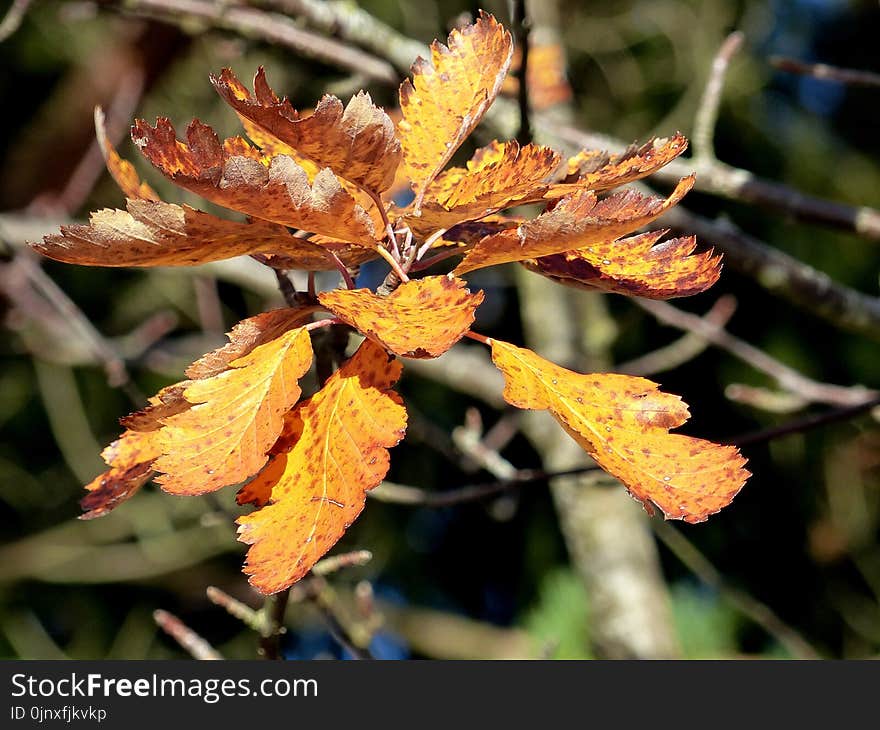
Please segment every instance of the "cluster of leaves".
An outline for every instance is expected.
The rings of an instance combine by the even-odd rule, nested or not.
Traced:
[[[380,483],[389,468],[389,449],[404,437],[407,411],[392,388],[401,374],[400,358],[437,358],[465,335],[487,344],[506,381],[504,399],[519,408],[547,410],[584,449],[650,510],[653,503],[668,517],[700,522],[729,503],[749,475],[736,449],[669,432],[688,420],[687,405],[649,380],[614,374],[579,374],[552,364],[531,351],[469,331],[484,293],[470,293],[460,274],[513,261],[564,284],[657,298],[690,295],[710,287],[719,277],[720,260],[710,252],[697,252],[693,237],[662,240],[667,231],[634,234],[682,198],[694,181],[685,177],[667,199],[608,190],[650,174],[686,149],[683,136],[655,140],[617,156],[586,150],[567,161],[548,147],[496,141],[477,151],[464,168],[446,166],[501,90],[514,51],[511,36],[492,16],[482,14],[476,22],[431,45],[431,60],[418,59],[400,90],[400,116],[396,124],[361,91],[346,105],[328,95],[307,115],[273,93],[261,68],[251,91],[226,69],[211,82],[240,117],[250,142],[240,136],[220,141],[214,131],[196,119],[181,142],[168,119],[133,124],[132,137],[147,159],[175,184],[248,217],[241,223],[161,200],[108,143],[99,117],[97,126],[110,171],[128,198],[127,209],[94,212],[88,225],[67,226],[34,247],[55,260],[98,266],[169,266],[197,264],[247,253],[278,269],[339,270],[347,287],[301,297],[300,305],[263,313],[240,322],[229,334],[230,343],[191,364],[183,381],[162,389],[144,409],[121,419],[126,431],[102,453],[110,468],[91,483],[83,503],[87,518],[108,513],[154,476],[164,491],[180,495],[200,494],[240,484],[237,501],[257,508],[239,519],[239,538],[250,546],[244,570],[264,594],[282,590],[301,578],[342,535],[364,507],[366,492]],[[365,337],[354,354],[311,397],[301,400],[300,378],[312,367],[311,330],[343,323]],[[377,292],[353,288],[352,270],[377,256],[387,260],[392,272]],[[454,254],[463,256],[451,274],[410,279],[410,275]],[[530,221],[503,214],[505,210],[528,203],[541,203],[545,210]],[[414,200],[403,208],[391,203],[394,192],[410,186]],[[312,321],[322,309],[333,316]]]

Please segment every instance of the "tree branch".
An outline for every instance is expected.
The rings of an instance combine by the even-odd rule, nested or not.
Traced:
[[[292,49],[305,56],[330,65],[341,67],[359,74],[373,81],[389,84],[397,83],[398,75],[394,68],[386,62],[343,43],[303,30],[282,14],[267,12],[226,2],[217,3],[206,0],[122,0],[108,3],[125,12],[180,24],[190,17],[205,21],[218,28],[235,32],[245,37],[252,37]]]

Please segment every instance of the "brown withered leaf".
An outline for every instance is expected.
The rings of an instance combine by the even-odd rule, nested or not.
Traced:
[[[442,276],[432,276],[404,283],[387,296],[378,296],[366,289],[325,291],[317,295],[321,304],[342,320],[393,353],[410,358],[436,358],[445,352],[460,339],[473,323],[475,310],[483,300],[483,292],[470,293],[463,280]]]
[[[490,15],[482,12],[475,24],[451,32],[446,46],[435,40],[431,47],[431,61],[419,57],[412,66],[413,80],[405,80],[400,89],[400,102],[403,118],[398,124],[398,134],[403,150],[402,170],[411,180],[415,194],[414,209],[418,210],[427,187],[447,163],[465,139],[477,125],[497,95],[510,63],[513,45],[510,34]]]
[[[549,186],[549,181],[560,163],[560,156],[550,148],[532,144],[522,147],[515,141],[504,143],[496,141],[474,153],[466,168],[452,168],[441,173],[427,189],[419,216],[408,215],[406,210],[402,211],[405,222],[417,233],[424,234],[443,228],[449,228],[463,221],[478,219],[501,210],[528,202],[541,200]]]
[[[291,235],[283,226],[263,221],[243,223],[222,219],[187,206],[155,201],[128,199],[126,211],[115,209],[104,209],[91,214],[89,224],[62,225],[60,233],[46,236],[43,241],[30,244],[33,248],[49,258],[68,263],[92,266],[117,267],[190,266],[252,253],[271,252],[283,254],[287,267],[311,270],[329,270],[335,267],[321,246]]]
[[[163,387],[156,395],[149,398],[147,406],[120,419],[120,424],[128,430],[136,432],[149,432],[157,430],[163,426],[163,419],[170,417],[189,409],[193,406],[184,396],[184,392],[190,384],[189,380]]]
[[[692,237],[675,238],[657,243],[669,230],[660,230],[608,242],[601,242],[589,247],[522,262],[527,268],[565,285],[581,288],[597,288],[624,294],[655,299],[664,299],[694,295],[706,290],[717,282],[721,271],[721,256],[708,251],[694,254],[696,239]]]
[[[97,140],[109,172],[126,198],[140,199],[158,201],[159,197],[149,184],[141,180],[133,165],[129,161],[122,159],[107,137],[104,112],[100,106],[96,106],[94,112],[94,120]]]
[[[680,133],[667,138],[654,138],[641,145],[631,145],[622,153],[614,155],[606,151],[585,149],[567,160],[566,167],[567,181],[551,188],[547,197],[567,195],[577,189],[587,189],[597,191],[607,190],[629,183],[647,176],[663,167],[683,153],[688,148],[688,139]]]
[[[271,485],[270,503],[250,514],[238,519],[240,540],[250,546],[244,568],[252,585],[266,595],[285,589],[301,578],[339,539],[363,509],[367,491],[378,485],[386,474],[389,464],[389,449],[402,439],[406,425],[406,414],[399,396],[390,389],[399,377],[402,366],[377,345],[366,339],[353,357],[328,379],[321,391],[297,407],[302,425],[301,433],[288,453],[280,454],[266,467],[271,473],[263,481]],[[260,490],[264,496],[268,485],[264,483]]]
[[[287,99],[279,99],[267,82],[264,69],[260,67],[254,79],[254,93],[250,92],[235,76],[230,69],[224,69],[219,77],[212,75],[211,80],[221,97],[241,116],[251,121],[282,142],[313,161],[320,167],[329,167],[337,175],[378,193],[391,187],[402,153],[392,121],[383,110],[373,105],[369,94],[363,91],[354,96],[344,109],[340,99],[326,94],[311,115],[300,116]]]
[[[199,380],[215,376],[228,369],[232,362],[250,353],[257,347],[274,340],[290,330],[300,327],[307,323],[319,306],[305,306],[276,309],[239,321],[227,335],[229,343],[205,355],[190,365],[186,370],[187,377],[193,380]]]
[[[504,399],[518,408],[547,410],[602,468],[620,480],[631,494],[651,512],[651,504],[657,505],[667,518],[681,519],[693,523],[702,521],[729,504],[750,475],[744,468],[746,461],[734,446],[725,446],[679,434],[670,434],[669,429],[681,426],[689,417],[688,408],[679,397],[659,391],[656,383],[643,378],[614,374],[579,374],[555,365],[532,352],[498,340],[492,340],[492,359],[505,376]]]
[[[84,513],[79,518],[89,520],[106,514],[123,502],[134,496],[153,474],[152,464],[161,453],[158,438],[158,431],[143,432],[127,431],[103,450],[102,457],[111,468],[97,477],[84,488],[89,492],[79,503]]]
[[[580,191],[560,200],[553,209],[511,230],[507,230],[480,240],[455,269],[456,275],[484,267],[508,262],[532,259],[612,241],[650,223],[680,201],[694,184],[694,176],[682,179],[668,198],[646,197],[632,190],[620,191],[600,200],[590,191]]]
[[[259,471],[267,461],[267,454],[282,432],[285,414],[295,406],[301,392],[298,381],[311,365],[312,353],[308,331],[301,328],[285,332],[275,339],[257,346],[245,355],[229,363],[230,368],[214,376],[192,382],[183,393],[193,405],[190,409],[165,419],[160,438],[163,454],[154,464],[156,471],[163,472],[156,480],[165,491],[177,494],[201,494],[244,481]]]
[[[321,169],[310,185],[307,171],[285,154],[269,158],[262,155],[240,138],[227,139],[222,145],[212,129],[195,119],[187,128],[187,144],[178,141],[173,127],[167,119],[159,118],[155,128],[138,119],[132,129],[132,138],[150,162],[174,183],[219,205],[262,219],[343,240],[371,245],[374,238],[374,227],[369,215],[342,186],[330,168]]]

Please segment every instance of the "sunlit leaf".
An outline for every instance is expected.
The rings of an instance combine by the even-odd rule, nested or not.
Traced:
[[[629,295],[658,299],[664,299],[694,295],[706,290],[717,282],[721,272],[721,258],[708,251],[694,254],[697,240],[693,237],[674,238],[657,243],[669,231],[659,230],[609,242],[601,242],[589,247],[523,262],[526,267],[559,283],[580,288],[597,288]]]
[[[601,467],[621,481],[633,497],[641,501],[649,512],[653,503],[668,517],[698,523],[729,504],[750,475],[744,468],[746,461],[734,446],[725,446],[679,434],[670,434],[669,429],[681,426],[689,417],[688,408],[679,397],[659,391],[656,383],[643,378],[614,374],[579,374],[553,364],[531,351],[497,340],[492,340],[492,359],[505,376],[504,398],[510,404],[524,409],[547,410]]]
[[[435,276],[407,282],[387,296],[378,296],[365,289],[347,291],[339,290],[323,292],[319,295],[320,302],[338,317],[395,354],[413,358],[429,358],[441,355],[460,339],[473,323],[475,310],[484,298],[482,290],[471,295],[463,280],[442,276]]]
[[[165,491],[180,494],[201,494],[241,482],[259,471],[267,461],[267,453],[282,432],[284,415],[296,404],[301,392],[298,381],[311,365],[312,352],[308,332],[301,328],[286,332],[275,339],[257,346],[245,355],[229,363],[230,368],[214,376],[192,382],[184,392],[186,399],[194,404],[192,408],[166,419],[160,438],[163,454],[154,464],[155,469],[163,474],[156,479]]]
[[[481,13],[477,22],[450,34],[446,46],[435,40],[431,47],[431,60],[417,59],[412,68],[413,80],[407,80],[400,86],[400,102],[403,118],[398,124],[398,133],[403,151],[403,169],[412,182],[416,198],[413,206],[418,209],[426,189],[482,118],[496,96],[509,66],[513,47],[510,34],[490,15]]]
[[[389,465],[388,448],[397,444],[405,433],[406,413],[397,394],[389,390],[399,377],[401,367],[381,348],[366,339],[353,357],[328,379],[321,391],[297,407],[302,429],[291,450],[274,458],[267,467],[268,478],[259,477],[261,494],[265,495],[267,484],[271,484],[270,502],[256,511],[239,519],[239,540],[250,545],[244,569],[255,587],[267,594],[283,590],[301,578],[339,539],[364,508],[366,492],[381,483]]]
[[[694,184],[694,177],[690,176],[681,180],[676,188],[667,199],[644,196],[632,190],[618,192],[600,200],[591,191],[581,191],[562,199],[549,211],[512,229],[485,238],[478,242],[455,269],[456,274],[506,262],[526,260],[591,246],[600,243],[607,244],[650,223],[680,201]]]
[[[368,214],[343,187],[329,168],[322,169],[310,184],[307,171],[285,154],[267,158],[240,138],[227,139],[222,145],[212,129],[195,119],[187,128],[187,143],[178,141],[173,127],[167,119],[161,117],[154,128],[142,120],[137,120],[132,130],[132,138],[152,164],[176,184],[217,204],[258,218],[347,241],[370,243],[374,236],[374,227]]]

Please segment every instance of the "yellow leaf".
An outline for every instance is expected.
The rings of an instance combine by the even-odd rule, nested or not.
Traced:
[[[284,415],[296,404],[301,392],[297,381],[310,367],[312,355],[309,333],[300,327],[256,347],[247,354],[229,363],[230,369],[208,378],[192,382],[183,393],[193,405],[191,409],[165,419],[160,438],[163,454],[153,465],[162,475],[156,479],[165,491],[177,494],[201,494],[241,482],[259,471],[267,461],[267,453],[282,432]]]
[[[513,229],[489,236],[479,241],[456,268],[454,273],[459,274],[492,265],[541,257],[579,248],[588,248],[595,244],[607,244],[650,223],[680,201],[694,184],[694,177],[690,176],[681,180],[669,198],[646,197],[632,190],[621,191],[599,201],[591,191],[581,191],[562,199],[549,211]]]
[[[141,180],[134,167],[130,162],[121,158],[107,137],[104,113],[100,106],[96,106],[94,112],[94,120],[97,139],[108,170],[126,198],[142,199],[157,201],[159,197],[149,184]]]
[[[446,46],[436,41],[431,45],[431,60],[417,59],[412,68],[413,81],[406,80],[400,87],[400,102],[403,118],[398,124],[398,134],[403,150],[403,170],[411,181],[416,195],[413,208],[418,211],[426,189],[478,123],[497,95],[510,63],[513,45],[510,34],[490,15],[481,13],[477,22],[460,30],[452,30]]]
[[[441,275],[410,281],[401,285],[388,296],[378,296],[365,289],[345,291],[340,289],[319,293],[319,301],[338,317],[395,354],[413,358],[432,358],[441,355],[460,339],[473,323],[475,310],[483,300],[483,291],[470,294],[463,280]]]
[[[640,146],[632,145],[622,153],[613,155],[605,151],[586,149],[568,159],[566,167],[570,182],[552,186],[546,197],[559,197],[581,189],[600,191],[606,190],[635,181],[653,173],[681,155],[688,148],[688,140],[680,132],[668,138],[654,138]]]
[[[669,432],[689,418],[688,408],[679,397],[659,391],[657,383],[641,378],[615,374],[578,374],[549,362],[532,352],[498,340],[491,340],[493,360],[505,376],[504,399],[518,408],[547,410],[602,468],[620,480],[631,494],[651,512],[651,503],[659,507],[666,517],[699,523],[729,504],[748,478],[749,472],[743,468],[746,462],[736,448]]]
[[[721,258],[708,251],[694,254],[697,240],[693,237],[675,238],[657,243],[669,231],[659,230],[613,241],[598,243],[593,246],[522,262],[526,267],[559,283],[579,288],[596,288],[628,295],[657,299],[664,299],[694,295],[706,290],[717,282],[721,271]]]
[[[266,595],[283,590],[301,578],[339,539],[363,509],[367,491],[378,485],[386,474],[389,463],[388,449],[400,441],[406,428],[406,413],[397,394],[389,390],[399,377],[402,368],[382,349],[366,339],[352,358],[330,377],[321,391],[297,407],[302,426],[301,433],[289,453],[278,455],[267,467],[271,480],[263,480],[260,490],[265,494],[268,481],[271,485],[270,503],[239,519],[239,539],[250,546],[244,568],[254,586]]]
[[[550,148],[531,144],[522,147],[515,141],[501,143],[497,141],[477,151],[465,168],[451,168],[437,177],[426,192],[419,216],[412,215],[405,209],[402,213],[403,220],[417,233],[424,234],[443,228],[449,228],[460,222],[479,219],[503,209],[542,199],[549,186],[548,182],[561,161],[558,154]]]

